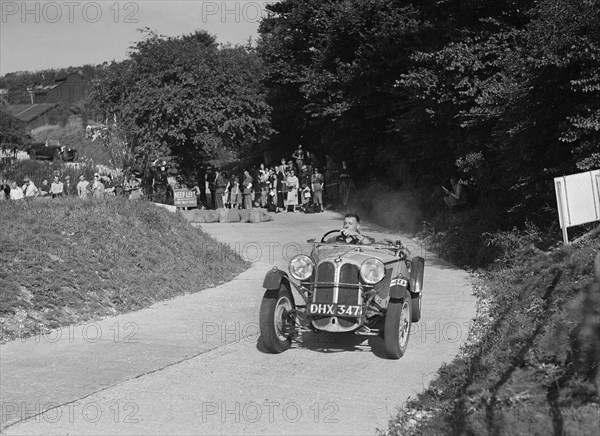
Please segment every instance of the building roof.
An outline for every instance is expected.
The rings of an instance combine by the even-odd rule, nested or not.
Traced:
[[[39,94],[40,93],[46,93],[51,90],[58,87],[60,85],[58,84],[54,84],[50,85],[39,85],[27,88],[28,92],[33,93]]]
[[[23,104],[3,106],[2,111],[24,122],[28,123],[39,117],[55,107],[59,105],[56,103],[40,103],[38,104]]]

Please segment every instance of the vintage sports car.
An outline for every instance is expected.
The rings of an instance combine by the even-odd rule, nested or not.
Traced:
[[[319,331],[340,333],[349,332],[359,335],[383,336],[385,352],[390,359],[398,359],[404,355],[407,347],[412,322],[418,322],[421,316],[422,288],[424,269],[424,258],[415,256],[410,259],[408,250],[398,241],[377,242],[372,245],[357,245],[344,242],[326,242],[330,236],[341,231],[333,230],[326,233],[320,242],[308,241],[314,245],[310,256],[300,254],[289,261],[289,274],[274,266],[266,275],[263,285],[266,290],[260,307],[260,341],[269,352],[278,353],[288,350],[293,339],[302,332]],[[296,290],[303,301],[297,306],[291,289]]]

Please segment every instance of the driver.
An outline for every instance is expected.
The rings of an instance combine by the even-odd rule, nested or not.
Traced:
[[[343,229],[339,232],[342,233],[328,242],[343,242],[351,244],[355,244],[368,245],[373,244],[374,240],[367,236],[361,234],[359,228],[360,219],[358,215],[354,213],[349,213],[344,216]]]

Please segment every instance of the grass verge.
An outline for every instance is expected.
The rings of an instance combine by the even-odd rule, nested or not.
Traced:
[[[594,281],[593,266],[594,258],[600,249],[600,241],[597,231],[594,236],[571,246],[560,246],[548,252],[542,252],[531,244],[522,244],[479,277],[477,289],[479,298],[478,316],[472,328],[470,340],[454,360],[440,369],[437,377],[425,391],[407,404],[390,423],[385,435],[442,435],[449,434],[472,435],[593,435],[600,426],[599,388],[600,382],[598,367],[600,360],[600,283]]]
[[[0,236],[0,341],[5,342],[20,337],[26,337],[60,327],[145,308],[156,302],[215,286],[230,280],[250,265],[222,244],[218,243],[201,230],[193,228],[180,216],[156,207],[152,203],[113,199],[105,202],[85,201],[78,199],[24,201],[0,201],[0,221],[2,225]]]

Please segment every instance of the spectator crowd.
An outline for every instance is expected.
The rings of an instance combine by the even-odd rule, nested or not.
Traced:
[[[301,145],[291,154],[291,159],[281,158],[279,165],[266,166],[263,162],[259,166],[243,170],[237,169],[226,171],[220,168],[209,166],[203,176],[204,186],[200,188],[201,183],[192,188],[196,191],[199,206],[211,209],[228,208],[251,209],[255,207],[265,208],[271,212],[323,212],[324,201],[331,202],[341,199],[343,206],[347,205],[353,184],[345,161],[338,165],[329,155],[325,156],[324,173],[317,157],[308,151],[304,151]]]
[[[289,159],[282,158],[279,165],[269,166],[264,164],[246,169],[234,168],[227,171],[209,165],[199,176],[200,182],[191,188],[196,194],[199,208],[213,209],[224,208],[250,209],[260,207],[272,212],[322,212],[324,207],[324,198],[328,203],[341,199],[343,206],[347,205],[353,183],[345,161],[338,165],[329,155],[325,155],[324,172],[320,167],[320,163],[316,156],[304,150],[300,144]],[[166,161],[156,161],[144,175],[130,173],[118,178],[108,174],[95,173],[92,180],[87,180],[85,174],[80,174],[77,181],[72,181],[69,175],[62,177],[58,174],[43,179],[38,187],[28,176],[24,177],[21,186],[15,181],[0,177],[0,200],[18,200],[40,198],[78,197],[82,199],[90,198],[101,200],[111,196],[121,196],[134,200],[143,198],[166,204],[173,203],[173,188],[188,188],[185,184],[173,185],[168,182]]]

